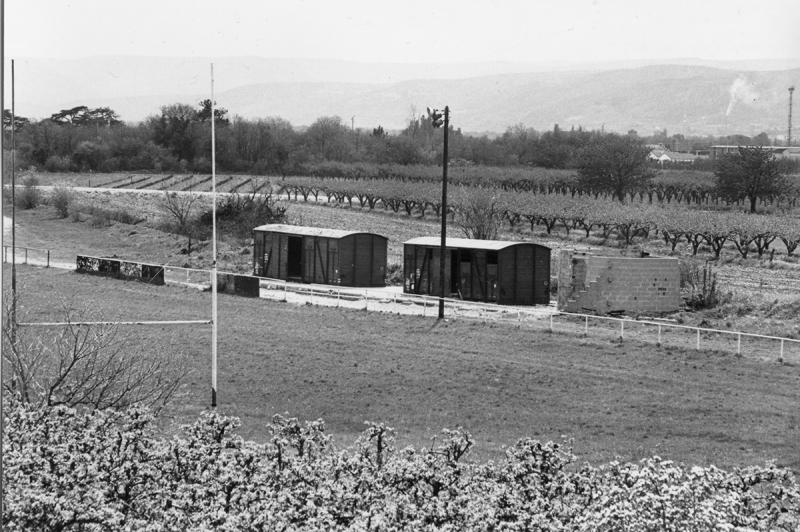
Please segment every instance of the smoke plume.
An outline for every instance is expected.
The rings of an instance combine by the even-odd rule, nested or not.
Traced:
[[[754,88],[754,84],[747,81],[745,77],[739,76],[732,84],[729,90],[730,97],[729,104],[726,111],[726,116],[730,115],[736,102],[741,102],[746,105],[750,105],[759,99],[759,94]]]

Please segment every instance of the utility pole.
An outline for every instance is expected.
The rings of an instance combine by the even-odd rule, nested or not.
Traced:
[[[444,319],[445,277],[446,238],[447,224],[447,179],[448,155],[449,107],[445,106],[443,115],[436,110],[427,109],[434,129],[444,125],[443,166],[442,193],[442,197],[441,214],[442,212],[441,227],[440,264],[440,291],[438,319]]]
[[[789,90],[789,107],[788,126],[787,143],[787,147],[791,147],[792,131],[792,109],[793,93],[795,89],[795,86],[790,86],[788,90]]]

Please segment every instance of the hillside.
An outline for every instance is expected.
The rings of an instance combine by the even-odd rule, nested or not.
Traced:
[[[354,117],[355,127],[402,129],[413,105],[419,113],[427,106],[451,106],[453,125],[465,131],[502,131],[517,122],[537,129],[577,127],[623,131],[634,129],[645,135],[660,127],[671,133],[698,134],[756,134],[762,131],[784,133],[788,111],[788,86],[800,84],[800,68],[781,70],[737,70],[691,65],[663,65],[596,70],[529,71],[534,67],[513,63],[486,63],[470,65],[370,65],[340,61],[274,60],[255,58],[215,59],[215,96],[218,104],[245,118],[280,116],[299,126],[308,125],[320,116],[339,115],[347,121]],[[162,105],[178,102],[195,103],[210,96],[208,63],[198,59],[96,58],[78,61],[19,60],[16,66],[16,108],[19,115],[40,118],[76,105],[111,106],[127,121],[137,121],[157,112]]]

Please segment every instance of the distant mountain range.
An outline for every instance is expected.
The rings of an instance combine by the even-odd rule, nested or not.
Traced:
[[[280,116],[296,126],[309,125],[320,116],[338,115],[348,124],[369,129],[382,125],[387,130],[403,129],[412,113],[422,114],[427,106],[440,108],[450,105],[453,126],[467,132],[501,132],[516,123],[542,130],[558,125],[562,128],[579,127],[623,132],[633,128],[643,135],[665,127],[669,134],[730,134],[785,133],[788,119],[788,86],[800,84],[800,60],[769,60],[757,62],[722,62],[682,59],[654,66],[637,62],[563,65],[510,63],[418,64],[372,64],[326,60],[271,59],[248,57],[206,59],[189,58],[98,57],[74,60],[16,59],[15,64],[15,90],[17,115],[43,119],[60,110],[82,105],[93,107],[108,106],[118,112],[123,120],[134,122],[159,112],[160,106],[178,102],[194,104],[210,96],[210,63],[214,62],[215,100],[231,114],[249,118]],[[6,75],[6,108],[10,107],[10,76]]]

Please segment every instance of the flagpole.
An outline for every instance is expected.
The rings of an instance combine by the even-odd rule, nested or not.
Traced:
[[[211,404],[212,408],[216,408],[217,404],[217,289],[217,249],[216,226],[216,190],[215,167],[215,109],[213,83],[214,83],[213,66],[211,62],[211,141],[212,147],[211,154],[212,176],[212,275],[211,283],[212,285],[212,393]]]

